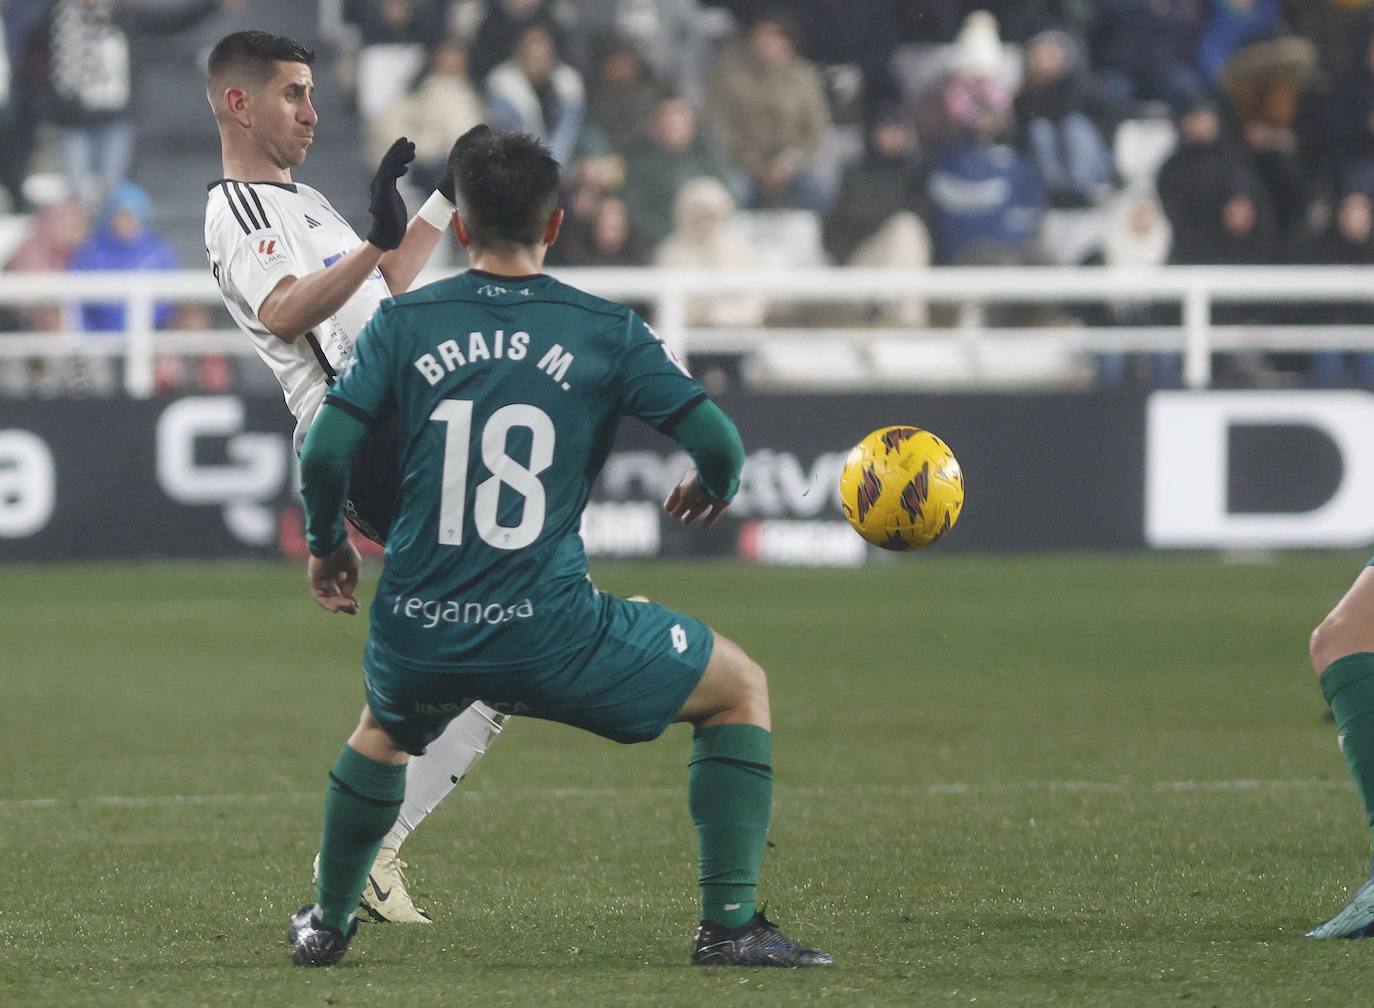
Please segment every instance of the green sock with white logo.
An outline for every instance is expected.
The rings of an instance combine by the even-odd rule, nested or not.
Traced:
[[[699,878],[702,894],[702,917],[727,927],[737,927],[747,922],[755,913],[755,891],[762,865],[770,816],[773,782],[771,732],[755,725],[729,724],[705,728],[695,733],[689,769],[689,808],[699,836]]]
[[[345,745],[331,769],[325,799],[324,825],[317,885],[317,903],[323,924],[347,932],[380,845],[396,818],[404,796],[406,765],[377,762]]]
[[[1374,832],[1374,653],[1362,652],[1340,658],[1325,669],[1320,678],[1321,687],[1334,716],[1338,728],[1341,748]]]

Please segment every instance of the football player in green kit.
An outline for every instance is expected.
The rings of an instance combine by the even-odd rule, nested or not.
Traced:
[[[633,311],[567,286],[539,271],[560,226],[558,165],[532,137],[477,127],[456,145],[452,156],[458,208],[452,224],[472,263],[466,272],[384,302],[360,335],[354,361],[330,391],[303,445],[301,464],[313,595],[327,611],[354,613],[360,560],[343,532],[350,457],[373,425],[394,418],[404,473],[362,663],[367,706],[329,774],[316,903],[294,914],[287,933],[297,965],[331,965],[341,960],[356,929],[354,914],[369,866],[402,798],[408,754],[418,754],[476,697],[500,711],[554,720],[624,743],[652,740],[674,721],[694,725],[687,794],[698,837],[702,910],[691,959],[700,965],[830,966],[830,955],[792,943],[756,909],[755,890],[766,842],[772,791],[771,721],[765,672],[736,645],[685,613],[603,594],[591,583],[578,530],[584,506],[623,416],[636,417],[676,439],[696,465],[669,494],[664,509],[683,522],[715,523],[735,493],[745,452],[733,424]]]
[[[1334,608],[1313,631],[1309,643],[1310,659],[1338,727],[1340,745],[1369,821],[1374,826],[1374,560],[1370,561]],[[1374,937],[1374,868],[1370,875],[1339,912],[1307,933],[1309,939]]]

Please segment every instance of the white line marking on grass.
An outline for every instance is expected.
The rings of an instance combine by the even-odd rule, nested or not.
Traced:
[[[7,808],[22,810],[87,807],[123,807],[140,808],[179,805],[208,805],[253,803],[267,801],[298,800],[311,796],[304,793],[278,793],[267,794],[220,794],[198,795],[130,796],[93,796],[73,798],[37,798],[0,800],[0,809]]]
[[[1322,789],[1348,789],[1351,785],[1346,781],[1305,780],[1231,780],[1213,781],[1181,780],[1156,782],[1154,786],[1156,790],[1183,792],[1252,791],[1272,791]]]
[[[849,785],[838,791],[829,788],[779,785],[778,791],[785,795],[826,798],[842,794],[863,794],[890,797],[957,797],[1038,792],[1061,793],[1118,793],[1135,790],[1182,793],[1203,792],[1279,792],[1297,790],[1348,790],[1348,781],[1301,779],[1188,780],[1148,782],[1071,780],[968,783],[951,782],[926,785]],[[67,798],[45,797],[0,800],[0,810],[31,811],[74,808],[150,808],[189,805],[226,805],[317,800],[319,791],[193,795],[97,796]],[[466,801],[507,800],[603,800],[639,796],[676,795],[680,787],[634,786],[621,788],[473,788],[456,792],[454,798]]]
[[[928,795],[951,796],[1042,791],[1059,792],[1120,792],[1133,785],[1119,782],[1067,781],[1025,781],[1021,782],[963,783],[936,783],[924,789]]]
[[[31,810],[90,807],[147,808],[186,805],[222,805],[301,801],[321,798],[322,791],[284,792],[266,793],[235,793],[199,795],[93,796],[65,798],[47,797],[19,799],[0,799],[0,809]],[[679,793],[679,788],[657,787],[615,788],[490,789],[484,790],[472,789],[455,793],[454,798],[468,801],[517,797],[540,800],[579,799],[603,800],[631,795],[665,795]]]

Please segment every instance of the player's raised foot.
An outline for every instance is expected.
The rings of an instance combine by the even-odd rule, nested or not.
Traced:
[[[291,962],[298,966],[331,966],[337,964],[344,956],[357,929],[356,918],[352,921],[346,934],[334,928],[325,926],[313,916],[315,905],[307,905],[292,916],[287,931],[287,939],[291,947]]]
[[[692,964],[704,966],[772,966],[793,968],[834,965],[833,957],[829,953],[801,946],[787,938],[760,911],[745,924],[734,929],[706,920],[701,921],[696,934],[692,956]]]
[[[1341,938],[1355,939],[1374,936],[1374,876],[1370,877],[1356,892],[1343,908],[1333,917],[1309,931],[1305,937],[1312,939]]]
[[[415,906],[409,894],[404,872],[407,866],[394,849],[381,848],[370,870],[367,882],[359,901],[359,907],[373,923],[407,923],[424,924],[433,923],[429,913]],[[317,853],[313,866],[313,878],[317,883],[319,876],[319,857]]]

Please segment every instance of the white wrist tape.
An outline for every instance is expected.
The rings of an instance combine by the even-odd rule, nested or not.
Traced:
[[[458,208],[436,189],[421,207],[416,216],[443,233],[450,227],[452,217]]]

